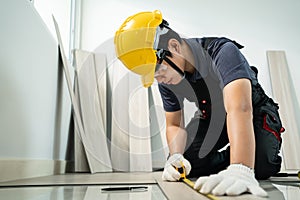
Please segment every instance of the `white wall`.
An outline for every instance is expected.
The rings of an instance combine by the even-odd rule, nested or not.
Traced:
[[[0,160],[10,159],[19,160],[35,159],[42,160],[64,160],[65,158],[67,136],[68,132],[70,107],[68,96],[64,95],[66,91],[65,83],[63,81],[63,77],[58,77],[58,49],[56,38],[51,32],[31,3],[27,0],[11,0],[9,1],[1,1],[0,6],[0,11],[1,15],[0,22],[1,27],[0,36],[0,103]],[[59,21],[63,21],[61,15]],[[68,13],[68,10],[61,12]],[[34,1],[38,4],[39,0]]]
[[[53,15],[57,21],[59,25],[61,34],[62,40],[67,57],[68,55],[69,50],[70,28],[70,18],[71,0],[34,0],[34,6],[37,11],[46,25],[53,36],[56,40],[56,35],[55,28],[53,23],[52,16]]]
[[[162,11],[164,17],[170,24],[173,29],[182,34],[188,36],[225,36],[233,39],[246,46],[242,51],[246,56],[251,64],[259,67],[259,78],[267,93],[271,95],[271,88],[266,57],[266,50],[285,50],[287,57],[294,84],[299,86],[300,82],[300,70],[298,57],[300,52],[300,38],[297,36],[300,35],[300,14],[298,10],[300,3],[298,0],[289,0],[285,1],[277,0],[254,0],[250,1],[230,0],[225,1],[215,0],[187,0],[183,1],[179,0],[166,1],[156,0],[149,1],[145,0],[86,0],[82,2],[82,39],[81,47],[86,50],[92,51],[100,45],[113,37],[115,32],[124,20],[129,16],[137,12],[158,9]],[[298,99],[300,99],[300,94],[298,93]]]

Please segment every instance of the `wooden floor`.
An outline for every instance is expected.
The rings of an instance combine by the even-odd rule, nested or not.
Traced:
[[[128,199],[159,200],[163,199],[180,200],[185,199],[194,200],[208,199],[208,198],[198,193],[181,182],[165,182],[161,181],[161,172],[150,172],[148,173],[98,173],[94,174],[80,173],[58,175],[19,180],[4,182],[0,182],[0,199],[10,200],[11,199],[20,199],[24,200],[35,199],[50,199],[69,200],[74,199],[78,200],[99,199],[105,199],[109,200],[118,199]],[[245,194],[237,197],[219,196],[216,198],[221,200],[228,199],[253,199],[292,200],[298,199],[300,196],[300,181],[296,177],[292,178],[274,178],[270,180],[260,182],[261,186],[268,192],[269,198],[260,198],[249,194]],[[100,189],[107,187],[114,187],[125,186],[140,186],[147,187],[146,191],[123,192],[104,192]]]

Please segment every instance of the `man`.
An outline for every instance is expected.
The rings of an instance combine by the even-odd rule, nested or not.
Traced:
[[[181,174],[174,168],[184,166],[190,177],[200,177],[195,184],[195,189],[199,189],[203,193],[211,193],[217,195],[237,195],[247,192],[260,196],[268,195],[259,185],[256,179],[266,179],[280,171],[281,158],[278,154],[281,146],[281,134],[284,130],[279,117],[277,104],[265,94],[257,80],[257,68],[249,66],[247,61],[240,51],[241,45],[227,38],[181,38],[176,32],[171,29],[166,21],[162,19],[162,15],[158,10],[151,12],[141,12],[130,17],[124,22],[116,33],[115,40],[116,54],[126,67],[137,74],[141,75],[144,86],[149,87],[153,82],[155,77],[159,84],[159,88],[166,113],[166,134],[170,155],[165,165],[162,177],[163,180],[174,181],[179,180]],[[183,99],[196,103],[198,110],[190,123],[185,128],[183,112]],[[229,142],[230,146],[226,147]]]

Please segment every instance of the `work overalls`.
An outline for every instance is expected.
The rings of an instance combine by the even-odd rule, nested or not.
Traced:
[[[281,163],[282,160],[279,154],[282,141],[281,134],[284,130],[278,112],[278,106],[271,98],[267,96],[257,80],[257,70],[254,66],[250,68],[256,73],[256,79],[252,81],[252,95],[253,117],[253,123],[256,143],[255,164],[255,174],[257,179],[266,179],[280,171]],[[225,169],[230,163],[230,147],[225,148],[229,142],[227,134],[226,121],[221,134],[212,150],[206,156],[202,158],[199,157],[199,151],[205,138],[210,122],[211,102],[209,98],[208,99],[199,101],[198,110],[190,122],[186,127],[186,130],[188,134],[186,150],[185,149],[184,157],[189,160],[192,166],[192,169],[189,177],[196,177],[218,173],[220,171]],[[203,92],[205,88],[202,83],[197,86],[199,90]]]

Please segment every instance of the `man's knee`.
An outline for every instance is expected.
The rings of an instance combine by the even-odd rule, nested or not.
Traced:
[[[258,158],[256,158],[255,165],[255,177],[260,180],[267,179],[271,176],[275,175],[276,174],[280,171],[282,159],[281,158],[278,154],[274,159],[274,157],[266,156],[264,158],[261,156]]]
[[[206,176],[217,173],[229,166],[230,158],[230,154],[229,150],[224,150],[220,152],[212,152],[207,156],[203,158],[199,158],[195,160],[189,160],[192,166],[192,169],[189,177],[193,177]]]
[[[280,171],[282,159],[279,154],[280,152],[281,145],[281,141],[277,140],[274,136],[269,133],[265,131],[262,131],[261,134],[265,136],[261,137],[257,137],[258,139],[256,145],[255,167],[255,172],[257,180],[258,179],[266,179],[273,175],[274,175]]]

